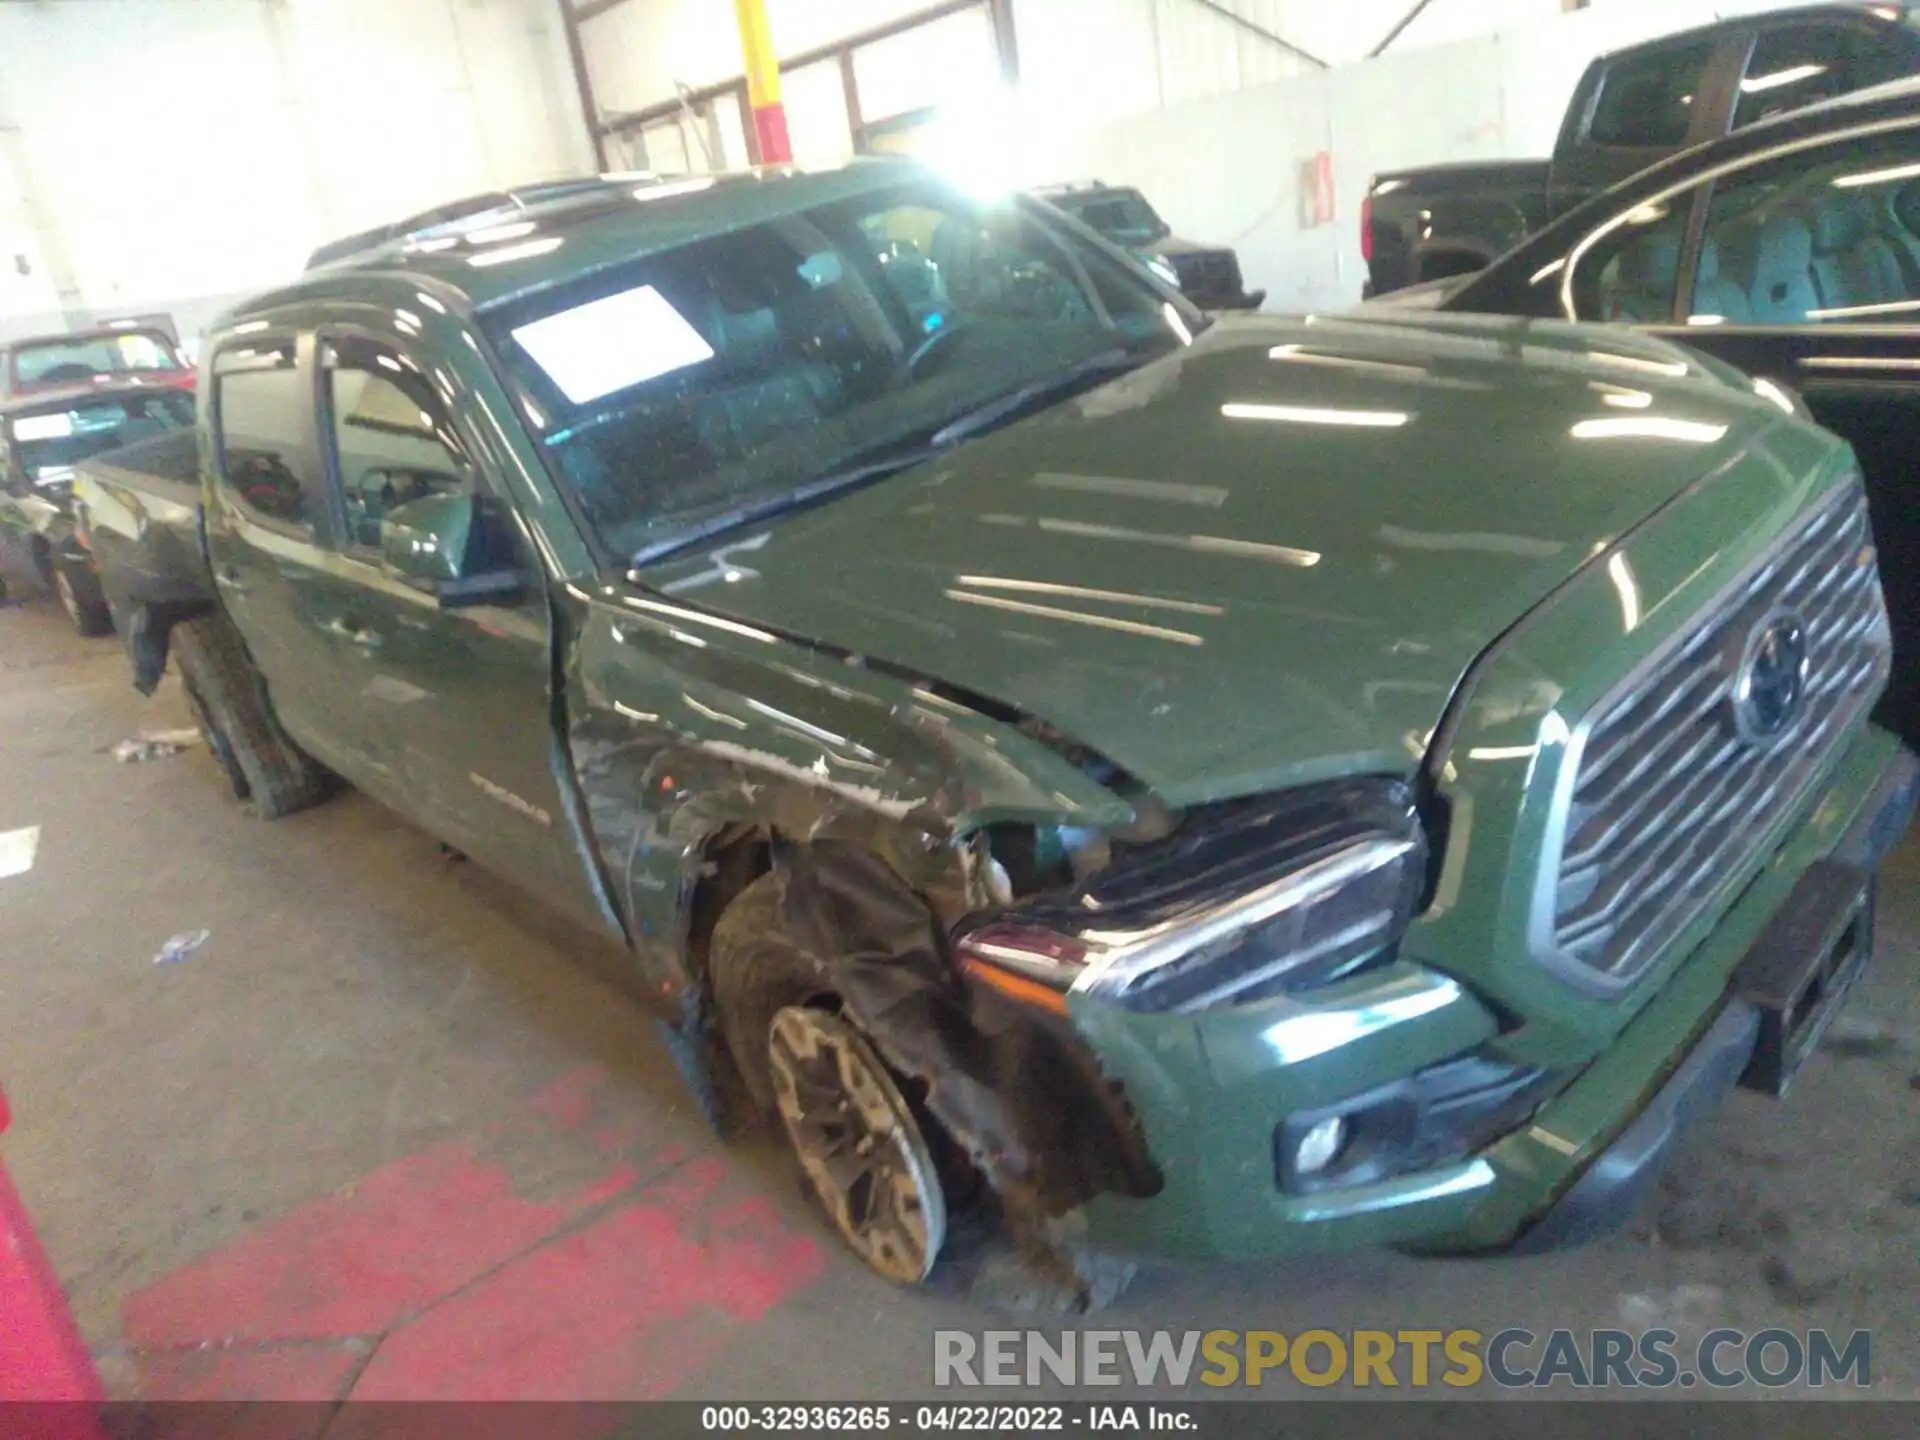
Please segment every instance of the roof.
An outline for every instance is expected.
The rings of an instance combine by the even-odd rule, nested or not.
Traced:
[[[526,191],[510,210],[494,209],[391,238],[238,307],[225,318],[230,322],[336,288],[342,277],[380,274],[436,282],[477,310],[609,264],[637,258],[879,188],[925,172],[913,162],[894,158],[864,158],[829,167],[778,167],[674,178],[611,175]]]
[[[172,344],[172,340],[160,325],[129,321],[121,323],[98,325],[67,331],[43,333],[0,342],[0,353],[9,353],[23,349],[79,342],[131,333],[144,333],[163,336]]]
[[[30,388],[0,397],[0,416],[8,416],[120,398],[133,395],[187,394],[175,381],[148,383],[143,377],[103,382],[78,382],[41,388]],[[177,371],[152,372],[157,375],[176,375]]]
[[[1725,33],[1752,30],[1757,26],[1770,27],[1840,14],[1905,28],[1913,24],[1909,0],[1881,0],[1877,3],[1820,3],[1745,12],[1688,29],[1668,33],[1607,52],[1606,59],[1632,55],[1643,51],[1669,48],[1677,43],[1713,38]]]

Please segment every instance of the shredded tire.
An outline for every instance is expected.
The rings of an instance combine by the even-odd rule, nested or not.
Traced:
[[[786,1006],[816,1004],[834,994],[824,967],[799,950],[787,933],[782,912],[780,879],[771,873],[756,880],[735,897],[717,921],[710,942],[709,976],[720,1032],[759,1114],[770,1122],[777,1116],[777,1104],[767,1058],[767,1038],[775,1015]]]
[[[333,788],[330,774],[286,735],[271,712],[262,682],[247,656],[238,633],[224,615],[214,613],[177,624],[171,634],[172,652],[210,751],[226,773],[235,792],[262,819],[276,819],[316,805],[328,797]]]

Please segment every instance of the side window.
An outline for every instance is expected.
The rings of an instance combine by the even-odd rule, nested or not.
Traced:
[[[323,337],[319,348],[326,406],[322,426],[343,500],[349,543],[378,549],[382,520],[397,507],[436,495],[470,493],[474,488],[474,467],[455,430],[449,406],[414,360],[394,347],[359,337]]]
[[[1597,145],[1630,148],[1677,147],[1685,142],[1692,127],[1696,101],[1715,52],[1715,43],[1708,41],[1617,61],[1609,68],[1596,101],[1588,131],[1588,140]]]
[[[1694,192],[1685,192],[1662,202],[1630,212],[1625,221],[1593,246],[1579,261],[1574,276],[1575,311],[1581,319],[1636,324],[1659,324],[1672,322],[1677,297],[1681,255]]]
[[[1738,129],[1771,116],[1870,85],[1900,72],[1877,38],[1859,29],[1833,24],[1804,24],[1763,31],[1754,45],[1740,86],[1733,124]]]
[[[311,408],[309,393],[297,368],[293,341],[249,344],[222,352],[215,360],[215,411],[222,478],[241,504],[260,518],[311,534],[320,511],[317,496],[306,472]]]
[[[1709,207],[1694,284],[1692,319],[1695,324],[1740,323],[1773,325],[1906,323],[1920,316],[1920,126],[1893,135],[1846,142],[1780,158],[1719,181]]]

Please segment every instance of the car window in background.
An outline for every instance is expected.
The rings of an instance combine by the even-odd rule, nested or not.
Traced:
[[[1920,127],[1779,159],[1719,181],[1709,206],[1695,279],[1690,324],[1906,324],[1920,318]]]
[[[1621,225],[1599,241],[1579,260],[1572,280],[1576,312],[1581,318],[1623,323],[1662,324],[1672,320],[1677,299],[1681,256],[1693,192],[1685,192],[1667,201],[1632,211]]]
[[[28,482],[49,483],[71,477],[72,467],[82,460],[171,431],[192,426],[195,416],[193,397],[174,391],[156,391],[149,394],[93,400],[15,414],[7,421],[11,447]]]
[[[1674,147],[1685,142],[1692,127],[1696,100],[1716,49],[1714,42],[1708,41],[1617,61],[1609,67],[1592,114],[1587,136],[1594,144],[1628,148]]]
[[[1858,27],[1833,24],[1802,24],[1765,31],[1757,39],[1742,79],[1734,119],[1736,129],[1782,113],[1899,77],[1911,67],[1910,59],[1875,35]]]
[[[240,502],[260,518],[310,534],[318,514],[305,474],[312,410],[311,393],[297,372],[293,343],[266,342],[222,351],[215,361],[215,419],[222,479]]]
[[[322,345],[321,364],[326,377],[327,425],[351,543],[377,549],[381,542],[381,522],[393,508],[437,495],[467,493],[473,490],[473,467],[456,432],[449,407],[414,361],[393,347],[357,337],[335,337]]]
[[[46,342],[19,347],[12,353],[16,384],[25,385],[88,381],[97,375],[121,375],[183,368],[174,347],[163,337],[148,331],[128,331],[115,334]]]
[[[1055,201],[1091,228],[1110,239],[1125,245],[1148,244],[1168,234],[1168,228],[1145,198],[1136,191],[1113,191],[1084,196],[1067,195],[1055,197]]]
[[[930,438],[947,424],[1040,380],[1101,357],[1146,358],[1173,347],[1205,318],[1104,248],[1045,222],[1037,206],[988,208],[929,178],[691,243],[501,307],[483,317],[552,464],[609,551],[625,557],[656,549],[736,511],[774,501],[804,485]]]

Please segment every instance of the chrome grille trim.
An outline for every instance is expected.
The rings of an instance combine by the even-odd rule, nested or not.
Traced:
[[[1562,768],[1533,910],[1533,942],[1538,958],[1578,983],[1610,990],[1632,983],[1652,965],[1670,941],[1756,868],[1778,819],[1798,806],[1888,672],[1891,643],[1863,490],[1857,479],[1824,504],[1706,607],[1691,626],[1658,650],[1601,701],[1575,731]],[[1805,628],[1808,669],[1798,715],[1767,743],[1744,738],[1731,723],[1733,686],[1749,635],[1781,613],[1797,616]]]

